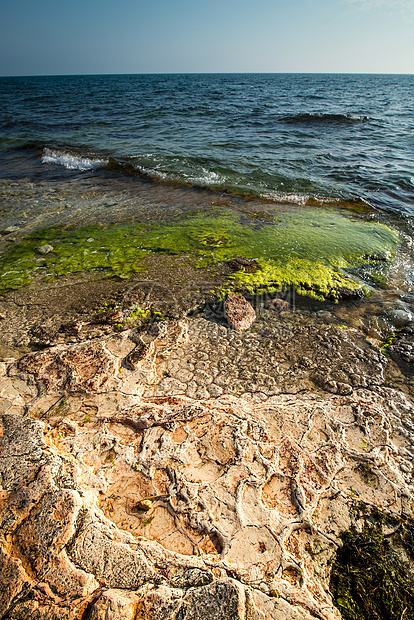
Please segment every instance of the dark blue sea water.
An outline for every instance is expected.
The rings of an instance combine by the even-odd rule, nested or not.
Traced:
[[[403,242],[392,286],[404,302],[414,309],[413,247],[414,187],[414,75],[220,74],[68,76],[0,78],[0,230],[12,226],[24,234],[38,227],[67,223],[79,225],[98,220],[110,223],[140,216],[150,221],[213,205],[264,212],[283,204],[299,209],[307,206],[350,210],[390,224],[401,231]]]
[[[61,168],[69,170],[72,177],[95,174],[96,170],[146,176],[150,178],[224,190],[237,195],[252,195],[297,203],[360,200],[381,210],[412,213],[414,206],[414,75],[306,75],[294,74],[204,75],[143,75],[0,78],[0,173],[2,178],[34,177],[38,179],[58,176]]]

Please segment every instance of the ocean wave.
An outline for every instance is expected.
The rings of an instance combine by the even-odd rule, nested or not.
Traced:
[[[186,158],[173,157],[166,160],[154,154],[148,153],[143,154],[141,158],[103,155],[75,153],[68,148],[56,148],[44,147],[42,151],[42,163],[59,165],[73,172],[96,171],[105,174],[135,177],[152,182],[158,182],[223,192],[236,196],[248,196],[279,203],[287,203],[301,206],[324,205],[338,205],[343,202],[349,204],[354,201],[351,197],[347,200],[307,191],[303,187],[303,194],[296,190],[290,191],[272,187],[272,178],[267,181],[252,178],[250,183],[246,176],[238,174],[233,170],[216,171],[202,163]],[[289,179],[278,178],[277,185],[290,184]]]
[[[187,174],[183,175],[186,180],[193,185],[199,185],[203,187],[224,187],[227,180],[225,176],[213,171],[209,170],[203,168],[199,173],[191,174]]]
[[[338,205],[342,202],[348,204],[352,201],[331,197],[325,197],[307,194],[287,193],[272,191],[262,192],[258,195],[261,198],[274,201],[278,203],[290,203],[301,206],[320,205]]]
[[[282,122],[289,124],[303,124],[310,125],[314,124],[319,125],[350,125],[362,123],[368,120],[368,117],[363,115],[344,114],[334,113],[302,113],[298,114],[285,116],[279,119]]]
[[[224,187],[228,180],[225,175],[222,175],[216,172],[203,167],[196,167],[190,171],[187,163],[187,170],[183,169],[178,171],[169,170],[158,165],[150,166],[135,162],[134,163],[110,158],[104,168],[123,174],[143,176],[153,180],[191,185],[203,187]],[[150,157],[147,153],[146,157]]]
[[[49,164],[55,164],[63,166],[67,169],[81,171],[93,170],[106,165],[107,164],[107,160],[81,156],[73,153],[45,148],[41,159],[42,163]]]

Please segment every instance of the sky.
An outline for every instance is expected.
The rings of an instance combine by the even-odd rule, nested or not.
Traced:
[[[71,74],[249,72],[394,73],[414,73],[414,0],[147,0],[0,0],[0,76]]]

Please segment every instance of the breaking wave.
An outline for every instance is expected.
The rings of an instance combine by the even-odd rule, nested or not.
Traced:
[[[189,158],[175,158],[171,161],[161,161],[157,156],[146,153],[143,157],[145,164],[135,158],[107,156],[87,153],[88,155],[73,152],[68,149],[43,147],[41,159],[42,163],[61,166],[73,172],[98,171],[102,174],[118,175],[126,177],[134,177],[144,180],[184,186],[221,192],[236,196],[253,197],[279,203],[287,203],[299,205],[330,205],[344,202],[341,198],[306,191],[300,192],[278,188],[281,178],[276,181],[275,187],[271,180],[265,181],[256,179],[256,183],[246,183],[247,179],[231,170],[217,172],[207,167],[200,162]],[[291,180],[283,177],[281,185],[290,186]],[[347,203],[353,202],[353,198],[348,198]]]
[[[54,164],[63,166],[67,169],[81,171],[93,170],[106,165],[107,164],[107,160],[80,156],[69,152],[61,151],[45,148],[42,157],[42,163],[49,164]]]

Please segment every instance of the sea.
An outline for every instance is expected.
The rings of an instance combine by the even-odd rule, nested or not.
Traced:
[[[0,231],[13,230],[19,239],[39,228],[58,226],[110,225],[126,221],[158,222],[213,208],[267,214],[277,213],[278,208],[336,210],[387,224],[401,234],[401,244],[387,280],[379,286],[371,322],[374,335],[405,324],[414,318],[414,232],[414,75],[310,74],[145,74],[20,77],[0,77]],[[0,251],[7,252],[7,234],[0,238]]]

